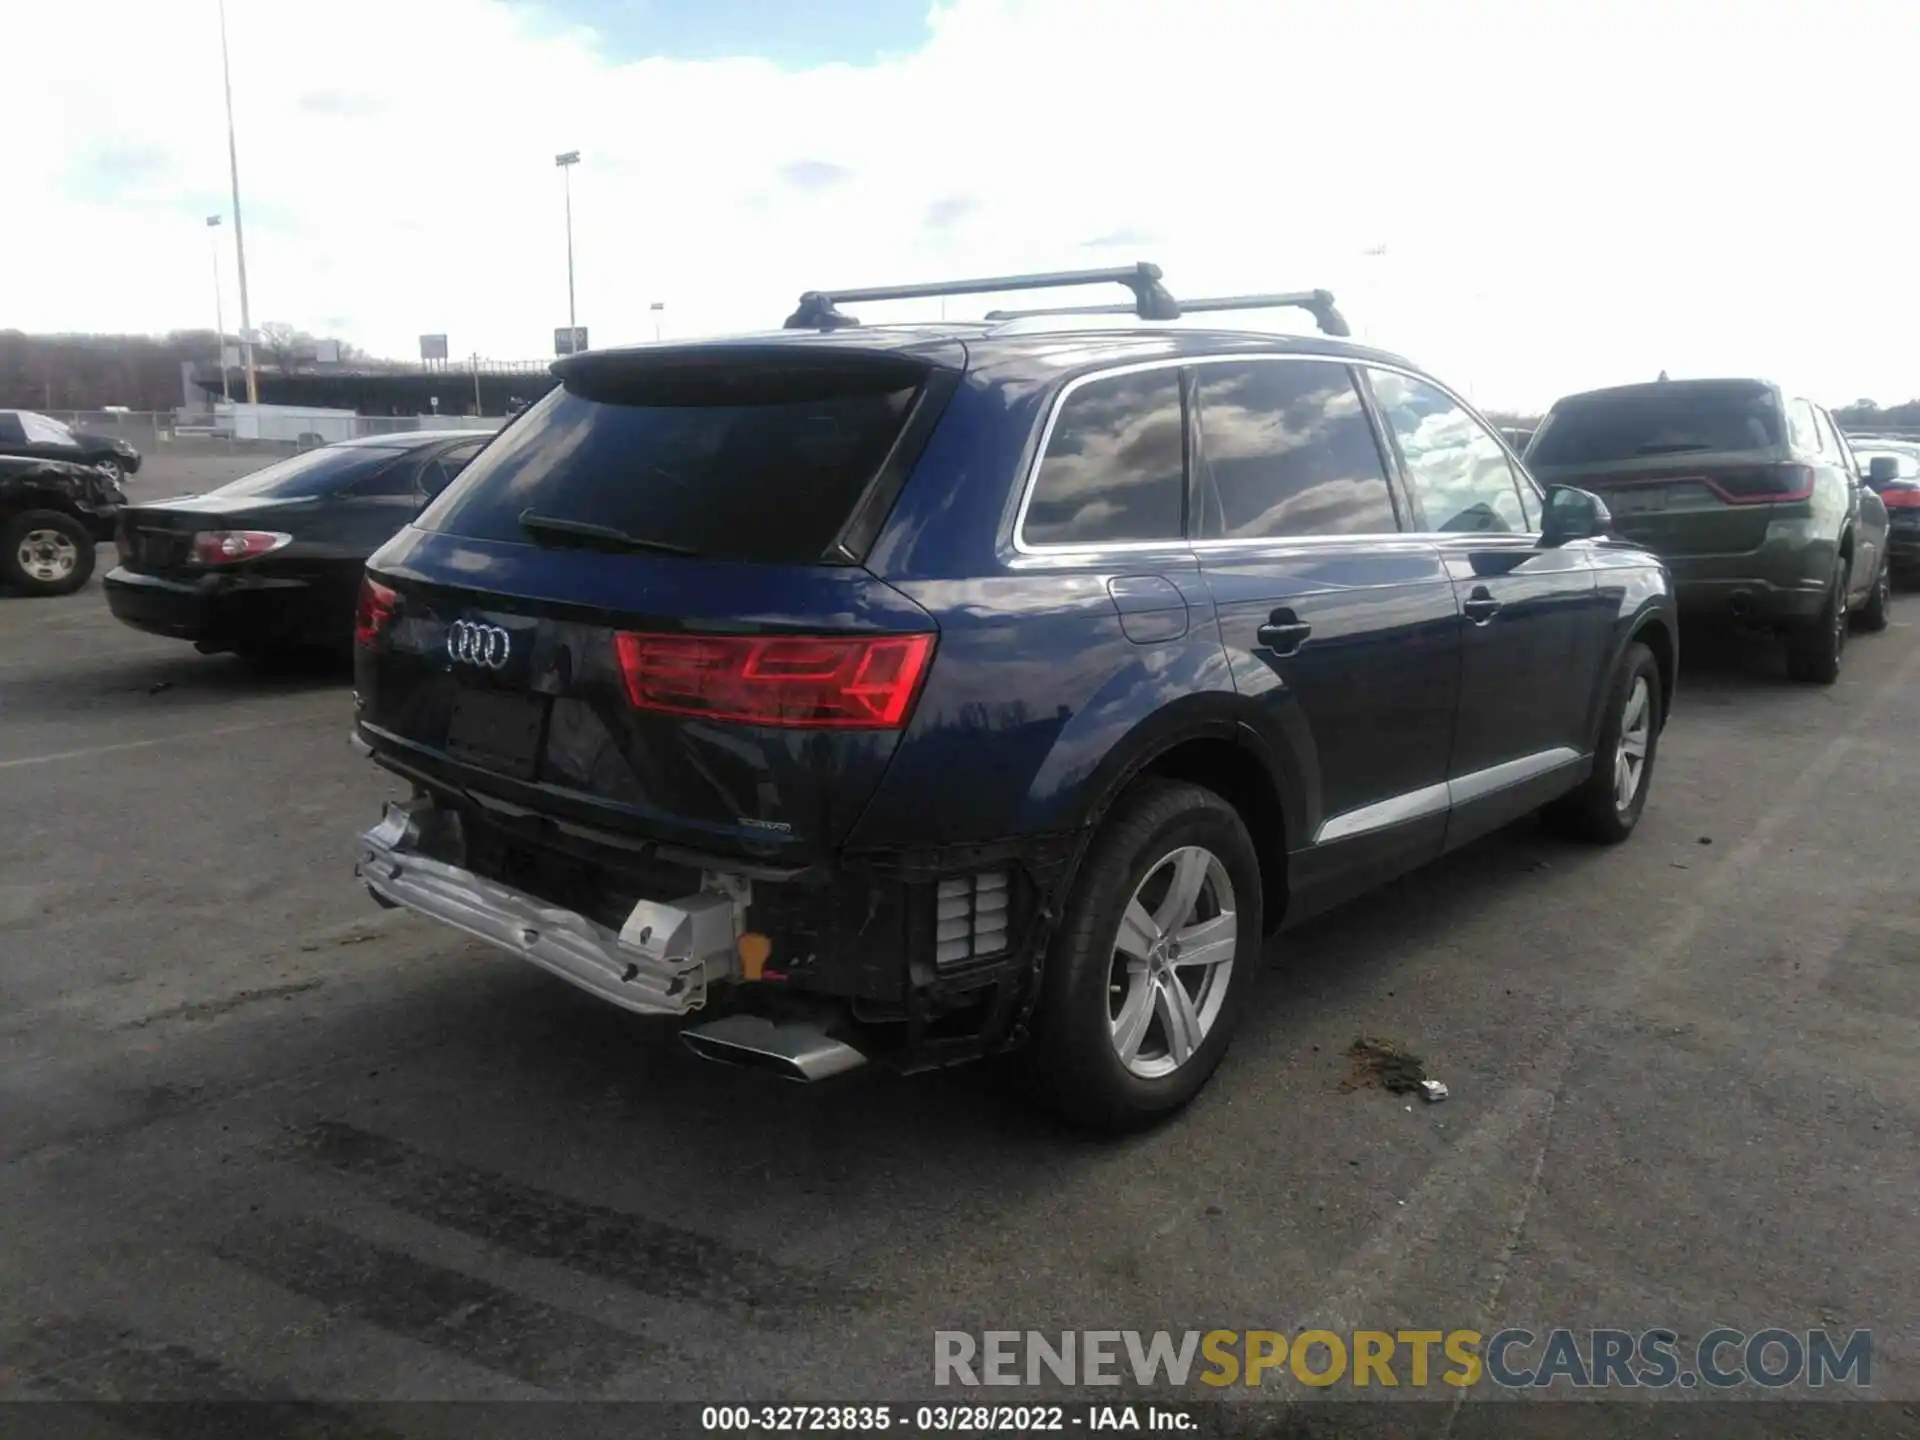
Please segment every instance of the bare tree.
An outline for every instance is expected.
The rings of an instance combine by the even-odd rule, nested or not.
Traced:
[[[302,357],[311,358],[316,342],[311,335],[286,322],[268,321],[259,326],[262,346],[272,363],[283,375],[293,373]]]

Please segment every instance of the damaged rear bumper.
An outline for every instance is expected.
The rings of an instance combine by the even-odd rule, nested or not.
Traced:
[[[585,916],[423,853],[424,828],[447,819],[428,802],[390,803],[381,823],[360,835],[357,871],[377,899],[450,925],[540,967],[613,1004],[640,1014],[684,1016],[704,1006],[713,987],[738,978],[737,942],[744,906],[736,896],[702,892],[668,903],[640,900],[618,933]]]

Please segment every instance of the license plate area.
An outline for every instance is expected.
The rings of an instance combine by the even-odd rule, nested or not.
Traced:
[[[132,538],[132,554],[130,558],[137,567],[149,571],[161,571],[176,568],[186,563],[191,545],[191,536],[179,532],[149,528],[136,531]]]
[[[455,694],[450,713],[446,747],[450,757],[517,779],[534,780],[543,743],[550,702],[548,696],[463,689]]]
[[[1668,490],[1666,486],[1651,486],[1617,490],[1607,501],[1610,512],[1616,516],[1635,516],[1656,513],[1667,508]]]

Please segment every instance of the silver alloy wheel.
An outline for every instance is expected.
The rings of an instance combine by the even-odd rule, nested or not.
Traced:
[[[1644,675],[1636,675],[1624,707],[1614,770],[1614,796],[1616,808],[1623,812],[1629,809],[1638,793],[1644,776],[1652,726],[1650,688]]]
[[[79,562],[78,549],[70,537],[60,531],[49,529],[35,529],[22,536],[17,555],[21,569],[31,578],[44,583],[54,583],[65,579],[72,574]]]
[[[1150,867],[1125,909],[1114,943],[1109,972],[1109,1018],[1112,1041],[1124,1067],[1143,1079],[1165,1078],[1190,1060],[1217,1022],[1228,991],[1237,941],[1237,917],[1232,883],[1221,860],[1204,847],[1188,846],[1172,851]]]
[[[104,474],[110,482],[117,486],[124,483],[124,471],[120,462],[114,459],[105,459],[95,463],[95,468]]]

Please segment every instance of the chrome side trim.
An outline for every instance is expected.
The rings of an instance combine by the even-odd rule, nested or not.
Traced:
[[[1446,811],[1450,804],[1448,783],[1441,782],[1333,816],[1322,823],[1314,838],[1316,844],[1328,843],[1387,828]]]
[[[1315,845],[1352,838],[1453,809],[1582,761],[1588,757],[1572,747],[1555,747],[1421,788],[1330,817],[1322,823],[1314,837]]]
[[[451,926],[540,967],[614,1005],[639,1014],[682,1016],[705,1005],[709,984],[736,977],[734,901],[717,893],[690,896],[669,904],[641,901],[627,923],[634,934],[617,933],[586,917],[418,852],[412,845],[420,833],[407,806],[390,805],[385,820],[360,836],[357,871],[377,899]]]
[[[1556,747],[1472,772],[1447,781],[1451,806],[1458,807],[1518,784],[1540,777],[1581,760],[1583,753],[1571,747]]]

